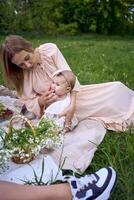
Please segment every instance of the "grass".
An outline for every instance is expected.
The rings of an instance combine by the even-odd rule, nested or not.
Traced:
[[[63,53],[67,60],[69,64],[79,79],[82,84],[91,84],[112,81],[117,81],[117,80],[122,82],[132,89],[134,89],[134,37],[105,36],[93,35],[87,35],[71,37],[59,36],[33,36],[25,35],[25,37],[31,41],[35,47],[41,44],[48,42],[53,42],[57,44]],[[85,173],[90,173],[102,167],[111,165],[117,170],[118,176],[117,185],[111,197],[111,200],[134,200],[134,135],[129,131],[122,133],[108,132],[105,137],[102,143],[99,147],[91,164]],[[0,84],[3,84],[2,74],[0,71]],[[0,41],[1,43],[4,37],[0,35]]]

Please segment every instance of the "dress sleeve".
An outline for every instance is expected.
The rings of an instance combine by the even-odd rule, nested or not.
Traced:
[[[54,62],[57,67],[57,69],[62,70],[70,70],[71,72],[71,69],[68,64],[64,57],[56,45],[53,45],[56,47],[53,48],[53,52],[52,57]],[[76,80],[75,85],[73,89],[73,91],[80,91],[80,84],[77,77],[76,76]]]
[[[31,98],[27,98],[23,96],[25,95],[21,96],[21,98],[27,109],[29,111],[33,113],[37,116],[40,117],[41,115],[41,111],[38,101],[38,96]]]
[[[39,94],[33,90],[33,83],[32,76],[26,72],[24,72],[24,78],[23,93],[24,94],[20,95],[20,97],[22,101],[25,105],[28,111],[32,112],[33,113],[37,116],[40,117],[41,111],[41,109],[38,102]]]

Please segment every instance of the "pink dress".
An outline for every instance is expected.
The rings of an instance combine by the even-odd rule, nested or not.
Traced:
[[[106,132],[106,128],[117,131],[122,131],[127,129],[127,124],[133,120],[134,108],[134,92],[128,88],[120,82],[111,82],[98,84],[88,85],[80,85],[77,79],[74,89],[74,91],[78,91],[77,95],[76,110],[75,114],[79,121],[79,125],[71,132],[65,136],[65,141],[63,157],[66,156],[68,158],[65,164],[64,168],[72,169],[78,172],[83,172],[91,162],[92,158],[97,147],[93,144],[99,145],[103,138]],[[65,59],[55,44],[47,43],[40,46],[35,50],[39,52],[42,63],[35,68],[29,71],[24,70],[24,90],[22,98],[28,110],[34,113],[38,116],[40,115],[40,108],[38,102],[38,98],[41,93],[49,88],[52,81],[52,75],[56,70],[60,69],[67,70],[71,70],[68,65]],[[58,150],[51,154],[57,160],[60,154]],[[93,143],[91,143],[88,141],[92,141]]]

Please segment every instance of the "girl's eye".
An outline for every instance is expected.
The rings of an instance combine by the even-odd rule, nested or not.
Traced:
[[[31,58],[30,57],[28,54],[25,58],[25,61],[27,61]]]

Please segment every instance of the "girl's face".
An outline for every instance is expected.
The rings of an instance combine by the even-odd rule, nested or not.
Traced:
[[[59,76],[54,76],[53,79],[53,88],[55,92],[56,95],[58,96],[62,96],[66,94],[70,91],[70,88],[67,82],[63,76],[61,75]]]
[[[38,58],[36,53],[32,52],[28,52],[24,50],[20,51],[20,52],[15,54],[12,59],[12,63],[16,64],[17,66],[23,69],[28,69],[35,68],[37,66],[37,62]]]

